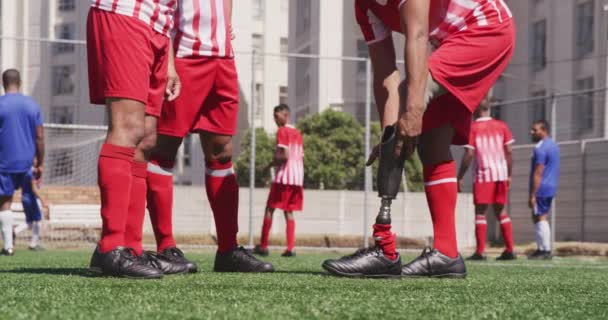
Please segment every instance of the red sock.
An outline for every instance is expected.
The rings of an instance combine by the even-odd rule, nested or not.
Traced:
[[[425,192],[433,223],[434,239],[434,248],[448,257],[454,258],[458,256],[455,222],[455,211],[457,195],[457,187],[456,170],[454,160],[424,167]]]
[[[287,247],[287,251],[293,251],[295,244],[295,220],[293,219],[287,219],[286,224],[286,229]]]
[[[260,247],[263,249],[267,249],[268,245],[269,232],[270,232],[272,224],[272,216],[270,217],[264,217],[262,229],[261,240]]]
[[[147,206],[149,211],[151,223],[153,228],[157,245],[157,251],[160,252],[168,248],[176,246],[172,231],[173,186],[173,178],[172,169],[174,166],[174,161],[163,160],[153,155],[148,166],[147,183]]]
[[[146,197],[146,192],[147,162],[132,161],[132,181],[131,185],[129,209],[127,218],[125,236],[125,244],[126,246],[134,249],[137,255],[141,255],[143,251],[142,243],[143,233],[143,227],[145,215]]]
[[[505,245],[505,248],[507,252],[512,253],[513,251],[513,244],[512,223],[510,218],[506,213],[499,216],[501,230],[503,237]]]
[[[101,253],[109,252],[119,246],[125,246],[124,237],[129,206],[130,191],[132,178],[131,165],[134,154],[134,148],[123,147],[105,143],[101,149],[98,161],[98,184],[100,189],[101,203],[102,231],[101,239],[99,243]]]
[[[396,251],[396,247],[395,234],[391,233],[391,224],[373,224],[373,231],[374,229],[373,235],[376,245],[382,249],[385,255],[388,259],[395,260],[398,256]]]
[[[231,162],[223,164],[218,161],[206,161],[207,168],[205,177],[206,191],[214,216],[218,241],[218,253],[224,253],[231,250],[237,246],[239,189]]]
[[[480,255],[482,255],[485,251],[485,247],[487,228],[487,223],[485,215],[475,215],[475,231],[477,247],[476,253]]]

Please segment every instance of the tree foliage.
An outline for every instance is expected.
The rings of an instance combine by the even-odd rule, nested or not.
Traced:
[[[262,128],[256,128],[256,134],[255,181],[255,187],[264,187],[268,185],[270,181],[270,175],[268,171],[264,171],[264,168],[271,162],[274,155],[276,141],[274,135],[270,135]],[[243,138],[241,142],[241,152],[235,165],[235,169],[239,185],[245,187],[249,187],[250,176],[249,171],[251,143],[251,135],[249,130]]]

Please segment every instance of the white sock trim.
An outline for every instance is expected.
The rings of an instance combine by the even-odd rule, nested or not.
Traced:
[[[173,169],[171,168],[161,167],[157,165],[152,163],[148,163],[147,171],[151,173],[156,174],[168,176],[172,176],[173,174]]]
[[[504,218],[500,220],[500,224],[505,224],[511,222],[511,221],[510,217],[505,217],[507,218]]]
[[[457,178],[453,177],[455,178],[447,178],[435,180],[433,181],[425,182],[425,186],[432,186],[442,184],[453,183],[457,183]]]
[[[235,174],[234,169],[232,166],[231,168],[223,169],[218,169],[216,170],[207,168],[206,171],[206,175],[214,177],[225,177],[230,176]]]

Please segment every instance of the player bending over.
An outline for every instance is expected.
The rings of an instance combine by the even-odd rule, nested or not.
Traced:
[[[486,214],[491,204],[499,221],[505,245],[505,249],[496,260],[512,260],[516,259],[513,249],[513,237],[511,220],[505,209],[511,181],[512,165],[512,145],[514,141],[512,134],[505,122],[490,118],[490,99],[484,99],[474,114],[475,120],[472,124],[468,142],[465,146],[465,150],[458,175],[459,189],[462,189],[462,180],[472,160],[476,158],[476,167],[474,173],[474,179],[473,190],[475,210],[475,230],[477,245],[476,252],[467,260],[487,260],[484,254],[487,228]]]
[[[269,234],[272,224],[273,214],[275,209],[279,209],[283,210],[286,221],[286,229],[287,247],[282,257],[291,257],[295,256],[294,245],[295,247],[295,220],[293,214],[294,211],[302,211],[303,197],[304,163],[303,139],[298,129],[289,124],[290,110],[287,105],[282,104],[274,107],[274,116],[275,122],[279,128],[277,134],[277,141],[275,153],[273,160],[266,168],[275,167],[275,177],[271,187],[265,212],[260,245],[254,248],[254,253],[264,256],[268,256],[268,240]]]
[[[552,202],[557,192],[559,180],[560,162],[560,151],[558,146],[549,135],[549,125],[544,119],[533,122],[530,133],[533,141],[537,143],[533,151],[529,183],[529,206],[532,211],[532,218],[534,225],[537,248],[535,252],[528,256],[529,259],[552,259],[551,248],[551,230],[548,219],[551,208]]]
[[[387,277],[398,276],[466,277],[465,263],[457,251],[455,224],[455,209],[457,194],[456,168],[450,152],[450,144],[467,144],[472,113],[509,63],[514,48],[515,30],[509,9],[503,0],[355,0],[356,18],[367,42],[374,73],[374,94],[384,132],[378,150],[379,157],[378,188],[382,203],[373,230],[375,246],[363,249],[341,259],[324,261],[323,267],[332,274],[347,276]],[[404,160],[412,154],[416,146],[424,167],[425,190],[433,224],[434,248],[426,248],[419,257],[402,267],[400,256],[396,251],[395,236],[391,231],[390,202],[395,198],[400,186]],[[400,91],[400,77],[397,67],[391,30],[405,34],[406,42],[404,54],[406,78]],[[434,48],[429,56],[429,41]]]
[[[191,131],[199,134],[206,165],[205,181],[207,196],[212,209],[216,226],[218,248],[215,259],[214,272],[273,272],[273,265],[258,260],[237,243],[239,190],[232,163],[233,149],[232,138],[236,133],[238,115],[239,95],[238,79],[231,42],[231,22],[232,0],[180,0],[176,18],[174,42],[176,50],[175,67],[184,85],[181,95],[173,102],[165,103],[159,122],[157,144],[151,155],[147,179],[148,207],[156,238],[158,254],[172,262],[174,268],[189,264],[175,244],[172,232],[173,170],[176,154],[185,136]],[[143,210],[138,211],[137,231],[141,233],[144,217]]]
[[[107,107],[109,127],[106,139],[101,149],[98,162],[98,181],[101,197],[102,234],[101,239],[91,258],[90,270],[97,274],[121,277],[148,279],[163,277],[163,272],[140,256],[141,248],[132,248],[132,217],[145,207],[145,175],[147,167],[144,151],[148,150],[155,143],[144,139],[145,133],[155,133],[157,119],[160,115],[164,96],[170,101],[179,95],[179,82],[173,66],[169,37],[173,24],[173,13],[176,8],[177,0],[92,0],[87,22],[87,44],[90,100],[94,104],[103,104]]]

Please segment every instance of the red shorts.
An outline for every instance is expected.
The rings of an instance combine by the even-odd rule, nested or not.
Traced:
[[[105,104],[106,98],[125,98],[139,101],[146,104],[146,113],[155,116],[160,116],[167,79],[169,38],[155,31],[139,19],[98,9],[93,8],[89,10],[87,24],[87,51],[90,101],[94,104]]]
[[[288,185],[273,183],[271,187],[267,203],[267,206],[274,209],[280,209],[289,212],[298,211],[302,211],[303,205],[303,186]]]
[[[470,25],[467,29],[448,36],[432,54],[429,59],[429,69],[434,80],[450,92],[437,98],[430,102],[424,117],[423,126],[423,132],[448,125],[452,126],[457,131],[452,144],[463,145],[467,143],[472,114],[506,68],[510,61],[513,54],[515,43],[515,29],[513,19],[502,24],[489,26]]]
[[[473,187],[474,205],[484,204],[488,205],[493,204],[506,204],[508,195],[508,181],[499,181],[495,182],[475,182]]]
[[[176,58],[175,63],[182,85],[180,96],[172,102],[166,102],[163,107],[162,114],[159,120],[157,132],[160,134],[178,137],[184,137],[187,133],[203,131],[232,136],[236,134],[239,105],[239,89],[237,73],[234,59],[214,58]]]

